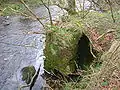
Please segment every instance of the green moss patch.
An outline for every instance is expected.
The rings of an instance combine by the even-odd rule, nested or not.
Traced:
[[[25,67],[21,70],[22,74],[22,80],[26,82],[26,84],[29,84],[36,71],[34,66],[29,66]]]
[[[45,64],[45,69],[47,69],[49,71],[54,71],[54,69],[56,69],[63,73],[64,74],[68,74],[74,71],[75,67],[74,66],[75,62],[74,64],[75,59],[74,58],[76,54],[77,50],[76,51],[78,41],[82,34],[83,33],[82,29],[78,28],[76,24],[67,23],[67,25],[65,22],[64,27],[57,26],[53,26],[47,29],[46,40],[46,44],[44,52],[46,57]]]

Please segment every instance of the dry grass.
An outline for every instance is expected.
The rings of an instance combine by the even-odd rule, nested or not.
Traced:
[[[114,41],[111,47],[108,52],[107,52],[103,55],[102,55],[101,59],[103,62],[101,67],[99,71],[100,72],[94,73],[91,75],[90,76],[90,81],[85,90],[115,90],[113,89],[118,90],[120,90],[120,42],[118,41]]]

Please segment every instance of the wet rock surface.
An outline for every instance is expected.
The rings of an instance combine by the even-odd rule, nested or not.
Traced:
[[[44,32],[42,27],[38,22],[34,20],[26,19],[24,17],[20,16],[10,16],[4,17],[0,16],[0,90],[17,90],[20,85],[25,84],[22,80],[21,77],[21,69],[27,66],[31,65],[35,66],[36,71],[41,63],[41,65],[40,74],[33,88],[33,90],[40,90],[40,88],[46,83],[40,75],[42,75],[44,71],[43,66],[44,68],[44,57],[45,59],[43,52],[44,47],[45,35],[43,34],[39,34],[29,33],[35,31],[35,32],[39,32],[43,33]],[[43,18],[46,14],[48,17],[48,14],[44,7],[43,6],[34,10],[37,15],[40,16],[43,14]],[[55,11],[51,14],[54,15],[58,15],[55,13],[58,13],[61,9],[57,10],[56,7],[52,6],[51,9],[51,11]],[[41,21],[44,23],[48,21],[46,20]],[[29,88],[26,88],[22,90],[29,90]],[[57,11],[57,12],[54,10],[55,8]],[[42,13],[43,11],[45,13]],[[41,13],[40,11],[41,9]]]
[[[23,67],[30,65],[34,65],[36,68],[37,70],[38,66],[35,64],[42,64],[41,71],[39,72],[43,73],[43,57],[44,57],[43,53],[43,49],[45,36],[42,34],[29,34],[25,33],[36,29],[36,30],[40,31],[40,26],[38,22],[36,26],[35,23],[30,21],[21,22],[21,21],[20,17],[16,16],[18,17],[10,17],[8,18],[4,17],[0,17],[1,18],[0,21],[0,90],[17,90],[18,86],[22,83],[23,83],[21,79],[21,74],[20,72]],[[35,63],[38,61],[36,60],[40,60],[39,63]],[[40,82],[42,79],[43,78],[40,78]],[[39,54],[40,56],[37,55]],[[42,86],[41,84],[40,86]],[[41,83],[42,85],[42,82]]]

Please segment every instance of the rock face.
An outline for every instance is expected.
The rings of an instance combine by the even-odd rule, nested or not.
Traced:
[[[88,0],[76,0],[76,10],[79,11],[83,10],[83,5],[84,7],[84,9],[87,10],[91,7],[91,2]]]

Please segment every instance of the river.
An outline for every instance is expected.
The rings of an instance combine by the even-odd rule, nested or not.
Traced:
[[[0,90],[17,90],[20,85],[24,85],[26,83],[22,81],[21,76],[21,69],[26,66],[33,65],[37,71],[39,66],[41,63],[40,73],[38,74],[40,74],[36,81],[35,86],[34,84],[33,90],[41,90],[39,89],[46,85],[46,83],[44,79],[40,76],[44,73],[44,61],[45,57],[43,52],[45,45],[45,35],[43,34],[39,34],[45,32],[39,22],[35,20],[27,19],[25,17],[16,15],[14,16],[8,16],[4,17],[0,16]],[[48,15],[49,17],[47,10],[44,6],[39,6],[41,7],[38,7],[33,10],[35,14],[39,16],[40,17],[47,17],[46,19],[42,20],[43,24],[47,23],[49,21]],[[53,19],[58,19],[59,17],[60,16],[64,14],[64,13],[61,9],[56,6],[50,6],[51,13],[53,17]],[[33,33],[31,33],[34,32],[41,32],[38,34]],[[26,88],[22,90],[29,90],[29,88]]]

